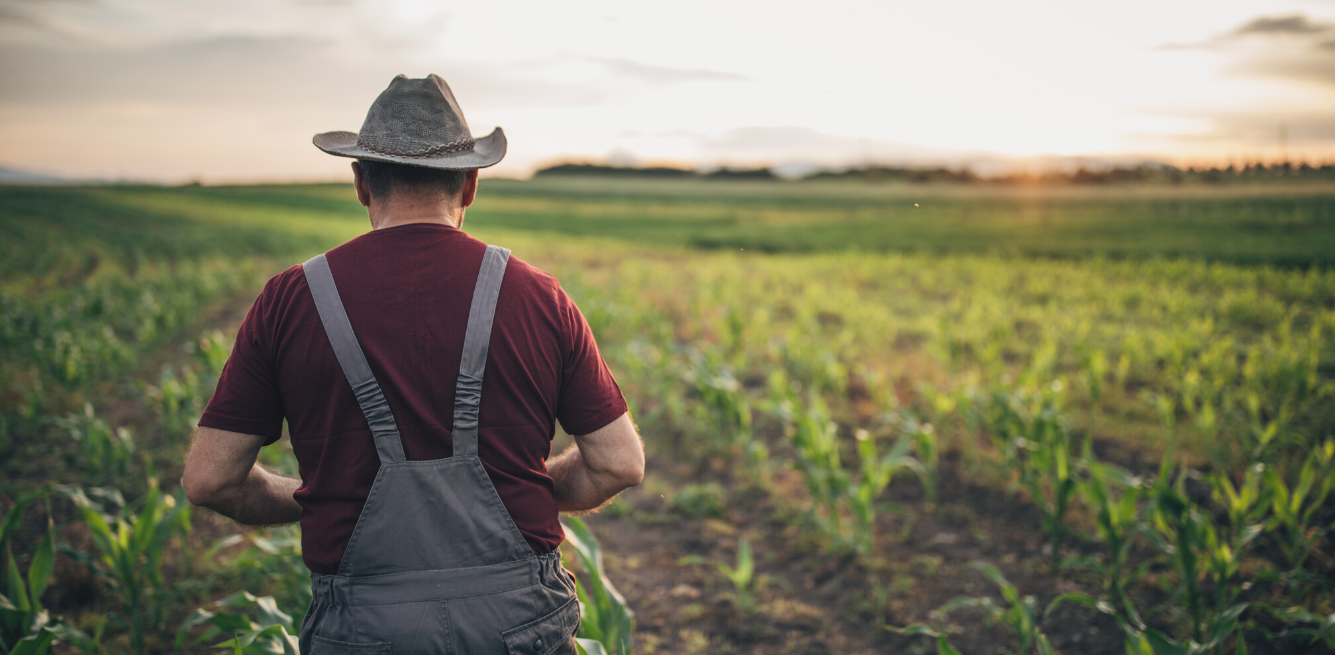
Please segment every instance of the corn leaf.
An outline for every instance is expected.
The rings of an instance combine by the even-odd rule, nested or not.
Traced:
[[[595,640],[591,639],[577,638],[576,640],[577,650],[580,655],[608,655],[602,644]]]
[[[48,521],[46,534],[43,540],[39,545],[30,565],[28,573],[28,583],[31,602],[34,610],[41,610],[40,598],[48,586],[52,577],[54,565],[54,532],[51,519],[48,512]]]

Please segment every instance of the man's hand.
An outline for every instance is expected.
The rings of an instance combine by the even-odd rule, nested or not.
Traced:
[[[638,433],[628,414],[624,414],[606,426],[586,435],[574,436],[575,445],[548,463],[548,472],[554,483],[554,491],[559,511],[586,511],[596,509],[625,489],[639,484],[643,480],[645,464],[643,448]]]
[[[198,431],[186,458],[182,481],[188,499],[192,504],[209,508],[244,525],[271,525],[291,523],[301,519],[302,509],[292,496],[302,481],[270,472],[257,464],[257,455],[264,442],[262,437],[202,427]]]

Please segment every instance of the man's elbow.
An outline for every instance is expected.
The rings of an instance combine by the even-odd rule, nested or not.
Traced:
[[[604,496],[609,498],[631,487],[639,485],[643,481],[645,467],[643,457],[635,458],[625,457],[612,462],[607,462],[596,468],[590,467],[590,474],[596,486]]]
[[[645,460],[642,450],[632,456],[623,458],[611,473],[618,491],[639,485],[643,480],[645,472]]]
[[[231,485],[216,476],[206,474],[186,466],[181,482],[187,499],[192,505],[212,508],[224,500]]]
[[[208,483],[197,474],[193,474],[188,466],[182,477],[181,481],[187,500],[194,506],[204,506],[213,500],[216,493],[216,487]]]
[[[632,461],[623,471],[623,482],[627,488],[639,485],[643,480],[645,473],[645,462],[642,452],[639,457]]]

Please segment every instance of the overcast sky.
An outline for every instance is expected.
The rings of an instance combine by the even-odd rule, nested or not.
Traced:
[[[1335,1],[1204,0],[873,2],[496,2],[455,3],[408,0],[237,0],[209,3],[174,0],[0,0],[0,166],[83,177],[208,181],[340,179],[348,176],[347,161],[322,154],[309,143],[314,132],[358,129],[369,105],[394,75],[438,73],[450,83],[476,135],[502,125],[510,140],[509,156],[490,173],[523,177],[539,166],[563,159],[696,165],[911,163],[982,164],[1002,158],[1088,155],[1111,161],[1147,157],[1191,163],[1280,157],[1282,144],[1293,158],[1335,161]]]

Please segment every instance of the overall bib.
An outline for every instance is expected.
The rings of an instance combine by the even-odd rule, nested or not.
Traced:
[[[427,461],[407,461],[395,420],[353,332],[324,255],[313,258],[302,266],[326,333],[371,429],[381,465],[335,576],[312,574],[313,602],[300,631],[300,648],[303,655],[440,654],[475,655],[540,655],[575,653],[573,636],[580,620],[573,578],[561,566],[558,552],[536,556],[515,525],[478,459],[478,421],[482,385],[495,307],[510,252],[503,248],[488,245],[471,302],[453,413],[453,457]]]

